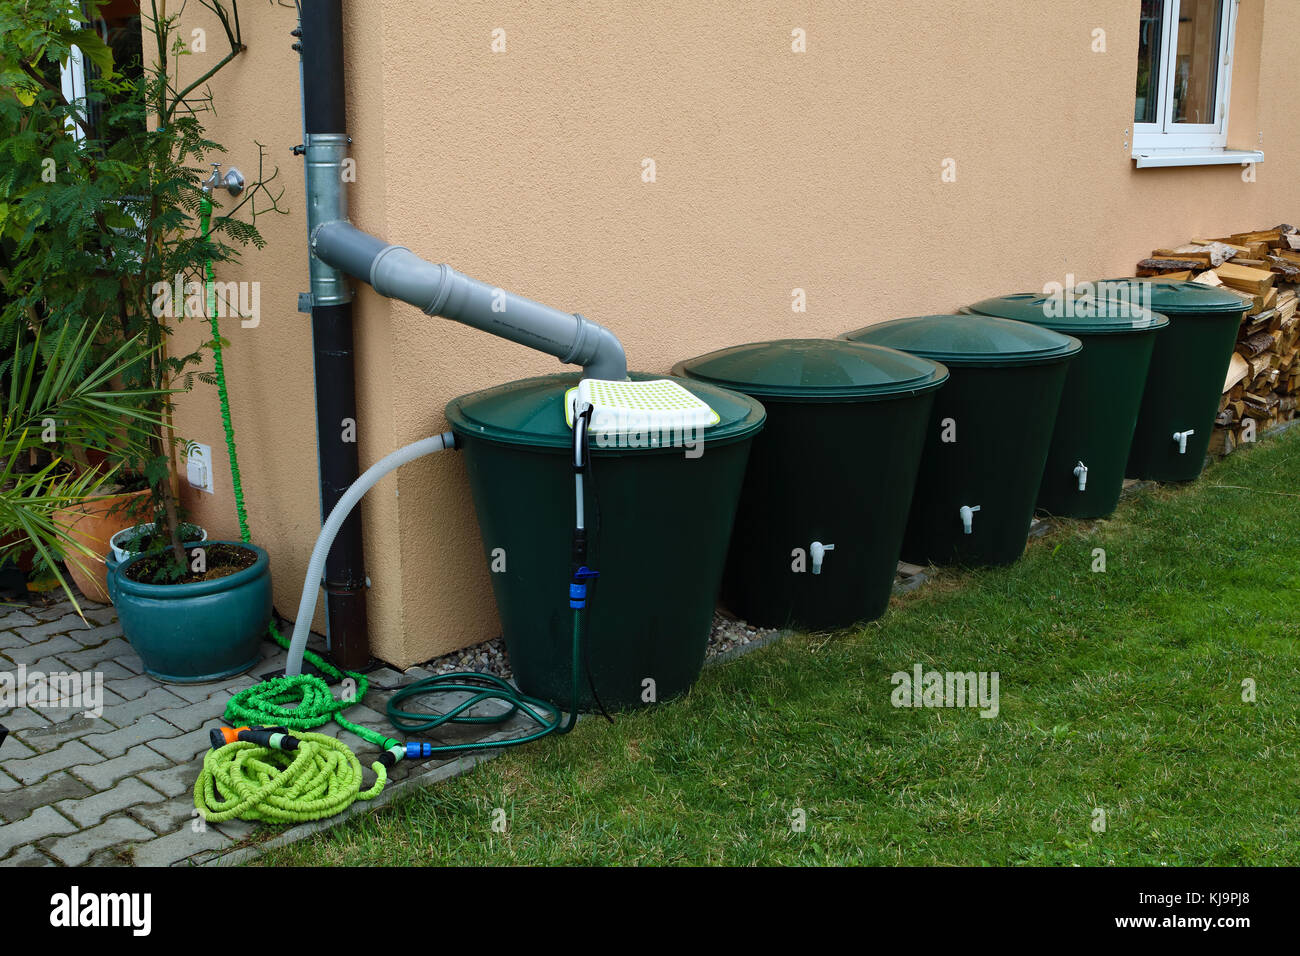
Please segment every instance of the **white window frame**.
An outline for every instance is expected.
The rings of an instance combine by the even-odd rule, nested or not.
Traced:
[[[1256,150],[1228,150],[1227,145],[1233,55],[1239,0],[1223,0],[1218,48],[1219,66],[1215,91],[1216,119],[1209,123],[1178,123],[1173,121],[1177,38],[1182,0],[1163,0],[1162,32],[1160,46],[1157,118],[1155,123],[1133,123],[1132,155],[1139,167],[1156,166],[1219,164],[1263,161],[1263,153]]]

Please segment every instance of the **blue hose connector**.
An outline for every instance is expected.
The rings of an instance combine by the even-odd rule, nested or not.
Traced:
[[[586,607],[587,591],[586,581],[598,577],[600,573],[583,566],[574,571],[573,581],[569,585],[570,608],[575,609],[582,609]]]
[[[405,745],[405,755],[407,759],[419,759],[431,757],[434,752],[433,745],[429,743],[413,742],[407,742]]]

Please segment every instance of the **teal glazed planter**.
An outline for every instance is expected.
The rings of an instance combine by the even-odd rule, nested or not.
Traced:
[[[199,683],[223,679],[248,670],[261,659],[260,645],[273,613],[269,556],[263,548],[239,542],[213,542],[206,545],[223,544],[249,549],[258,555],[253,566],[216,580],[170,585],[149,584],[131,580],[126,571],[147,555],[137,555],[124,562],[115,570],[113,599],[124,634],[140,657],[148,675],[169,683]]]
[[[123,562],[118,559],[116,552],[112,546],[104,557],[106,568],[106,589],[110,602],[116,605],[117,572]],[[186,548],[198,547],[206,541],[207,533],[204,529],[202,539],[183,543]]]

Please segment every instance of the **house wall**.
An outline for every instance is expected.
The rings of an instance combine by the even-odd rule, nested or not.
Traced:
[[[634,369],[664,373],[676,360],[730,344],[775,337],[826,336],[898,316],[948,310],[989,295],[1040,288],[1048,281],[1130,274],[1136,261],[1158,246],[1297,220],[1300,132],[1290,106],[1300,95],[1300,71],[1293,67],[1293,5],[1285,0],[1242,0],[1236,40],[1229,146],[1266,150],[1252,183],[1238,166],[1135,170],[1130,155],[1139,1],[937,0],[918,6],[887,3],[528,3],[523,0],[354,0],[346,4],[349,120],[357,166],[351,216],[359,226],[486,281],[601,322],[621,336]],[[290,51],[293,5],[245,2],[240,9],[248,50],[212,84],[219,112],[207,125],[246,174],[256,172],[256,140],[264,144],[290,214],[258,219],[268,245],[219,277],[261,281],[262,321],[258,329],[229,328],[227,359],[253,532],[272,551],[278,608],[293,614],[318,520],[309,321],[294,308],[307,284],[301,162],[288,152],[300,140],[297,57]],[[387,478],[364,504],[374,653],[403,666],[496,635],[498,627],[462,461],[446,453]],[[560,370],[555,359],[383,300],[363,288],[356,304],[362,466],[401,444],[444,430],[448,398],[503,381]],[[186,493],[194,514],[219,534],[236,530],[214,393],[199,385],[177,412],[179,433],[214,446],[219,467],[217,494]],[[791,29],[807,30],[807,53],[791,53]],[[507,52],[491,53],[492,30],[506,29]],[[807,291],[807,312],[790,308],[795,287]],[[656,161],[657,182],[642,182],[644,158]],[[955,182],[941,181],[945,160],[955,162]],[[1094,29],[1105,30],[1105,52],[1094,52]],[[199,5],[190,4],[185,20],[201,24]],[[207,57],[220,47],[209,29]]]

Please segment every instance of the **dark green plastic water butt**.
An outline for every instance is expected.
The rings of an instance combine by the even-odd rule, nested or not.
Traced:
[[[702,666],[750,446],[766,420],[762,405],[747,396],[685,380],[681,384],[711,406],[721,421],[703,431],[702,444],[620,447],[591,436],[591,480],[583,483],[590,566],[600,574],[591,587],[586,624],[586,658],[599,696],[606,707],[634,707],[676,696],[690,688]],[[462,446],[494,594],[515,679],[525,693],[568,704],[572,615],[568,600],[571,537],[575,509],[571,435],[565,416],[565,392],[580,381],[576,375],[556,375],[513,382],[452,400],[446,415]],[[583,681],[584,708],[594,704]],[[633,379],[665,378],[634,373]]]
[[[791,625],[812,629],[830,629],[880,617],[888,606],[934,392],[947,380],[947,370],[937,363],[890,349],[836,340],[799,339],[757,343],[719,350],[678,364],[673,373],[742,391],[762,401],[768,413],[767,425],[752,449],[721,591],[726,605],[749,623],[766,627]]]
[[[1120,277],[1082,287],[1110,301],[1132,301],[1166,315],[1171,325],[1157,337],[1146,387],[1127,462],[1126,477],[1167,481],[1184,481],[1196,479],[1202,470],[1238,330],[1248,305],[1233,293],[1192,282],[1162,282]]]
[[[1129,452],[1157,334],[1169,324],[1164,316],[1128,303],[1067,296],[1017,294],[984,300],[969,307],[970,312],[1026,322],[1076,337],[1083,343],[1083,351],[1070,363],[1036,505],[1049,514],[1080,518],[1103,517],[1113,512],[1121,494]]]
[[[976,315],[930,315],[888,321],[847,334],[842,338],[899,349],[947,365],[951,378],[935,397],[902,550],[903,559],[912,563],[1010,564],[1023,553],[1070,360],[1081,350],[1079,340],[1024,323]]]

